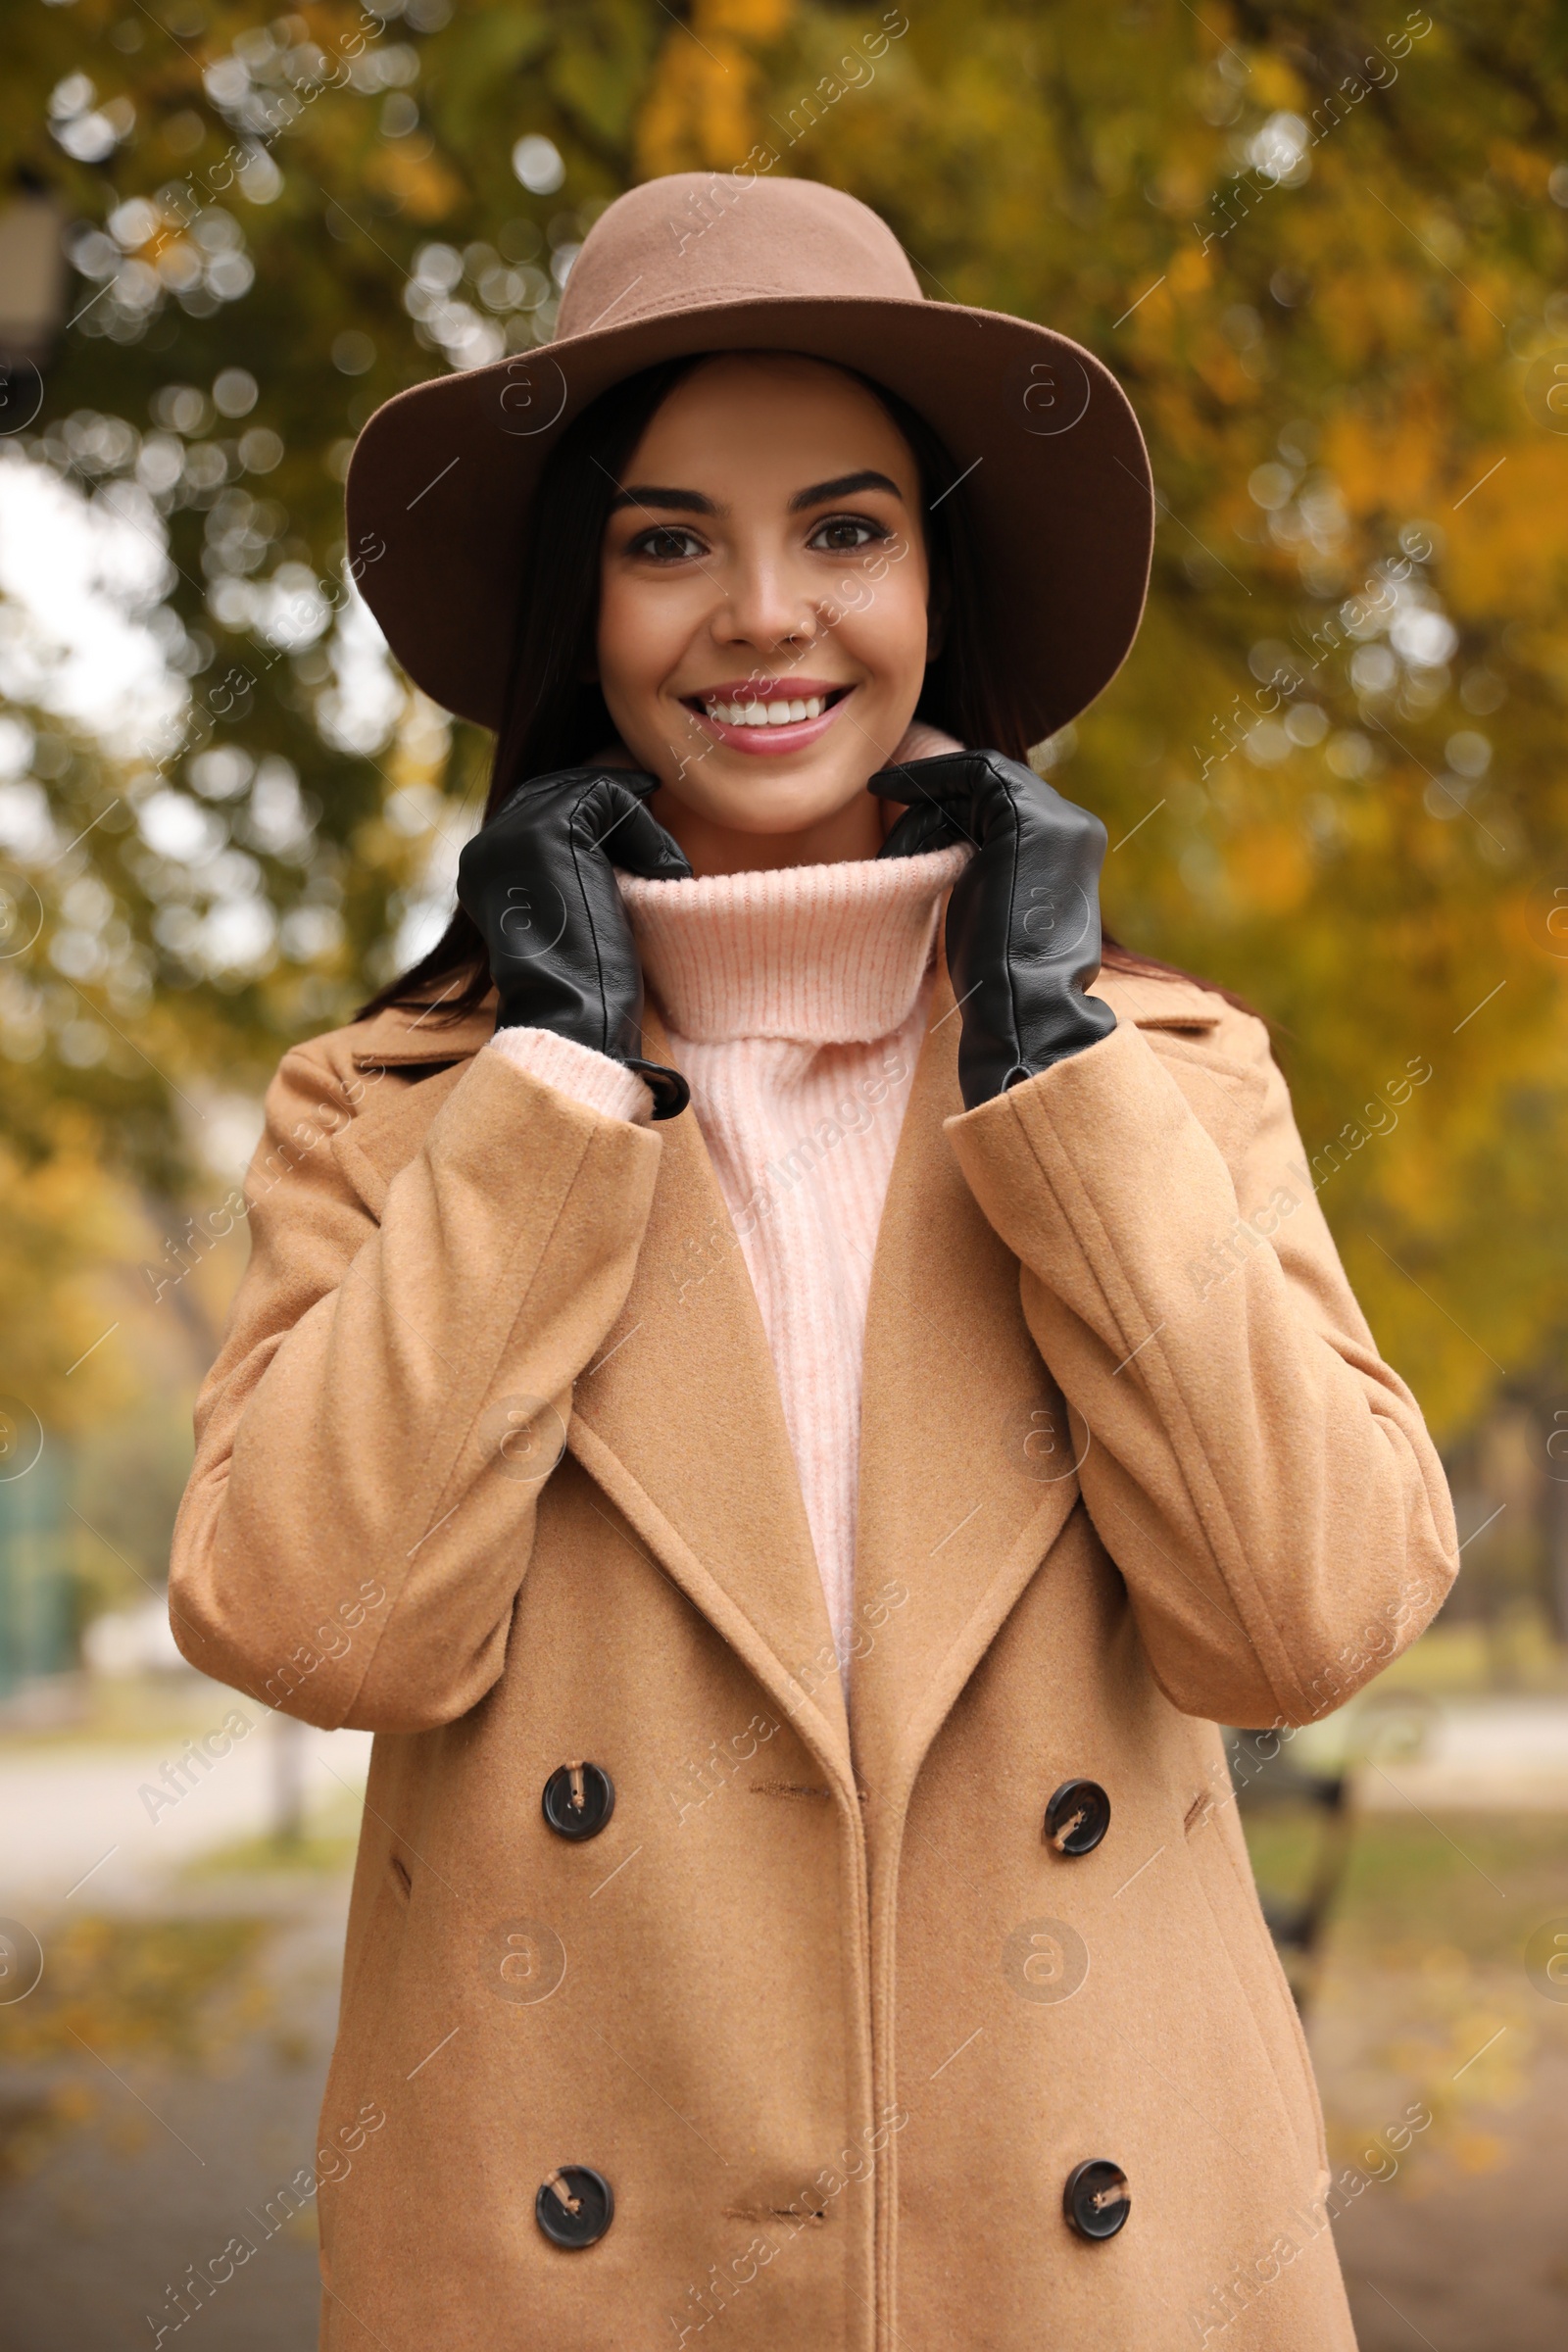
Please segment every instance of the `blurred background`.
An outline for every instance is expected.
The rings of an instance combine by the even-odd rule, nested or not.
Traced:
[[[1106,923],[1124,940],[1226,982],[1266,1012],[1295,1094],[1309,1173],[1382,1348],[1418,1393],[1450,1468],[1466,1570],[1435,1627],[1368,1694],[1278,1754],[1239,1739],[1235,1780],[1270,1913],[1314,2042],[1335,2157],[1360,2182],[1339,2233],[1363,2347],[1535,2352],[1568,2330],[1568,11],[1556,0],[1405,9],[934,0],[882,9],[777,0],[327,0],[279,16],[241,0],[11,0],[0,97],[0,2239],[10,2276],[0,2345],[25,2352],[156,2340],[204,2309],[185,2278],[242,2230],[257,2247],[201,2325],[234,2352],[315,2343],[314,2207],[284,2187],[312,2153],[367,1742],[271,1719],[182,1666],[168,1636],[162,1589],[194,1396],[247,1250],[239,1185],[270,1070],[288,1042],[333,1025],[436,934],[484,787],[488,742],[432,707],[399,674],[346,569],[340,485],[355,433],[402,386],[546,342],[581,237],[618,190],[672,169],[801,173],[852,190],[894,225],[932,296],[1024,313],[1084,340],[1127,384],[1150,440],[1161,513],[1149,619],[1102,703],[1033,757],[1107,823]]]

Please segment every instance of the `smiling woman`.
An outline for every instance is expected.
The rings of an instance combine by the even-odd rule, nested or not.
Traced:
[[[959,470],[931,425],[904,400],[855,370],[792,353],[698,354],[646,369],[604,392],[561,437],[542,472],[527,536],[510,680],[484,817],[490,822],[521,779],[587,761],[641,769],[660,782],[651,807],[700,873],[718,873],[874,857],[896,810],[865,793],[867,778],[905,750],[983,742],[1021,758],[1029,739],[1012,680],[997,659],[987,581]],[[461,905],[435,949],[363,1009],[442,1000],[437,1020],[470,1010],[492,985],[482,938]]]
[[[1024,763],[1027,744],[1082,711],[1131,644],[1149,553],[1149,476],[1126,398],[1089,357],[1030,323],[926,302],[886,225],[827,186],[760,179],[702,240],[681,242],[689,178],[624,195],[587,232],[535,376],[481,368],[414,388],[371,420],[348,473],[350,534],[381,533],[366,591],[415,675],[500,732],[489,808],[459,861],[460,913],[437,951],[356,1023],[284,1058],[252,1186],[253,1258],[208,1388],[171,1582],[177,1641],[192,1662],[317,1722],[376,1732],[326,2113],[386,2097],[373,2168],[321,2208],[324,2346],[687,2342],[740,2288],[750,2352],[1160,2344],[1268,2245],[1274,2352],[1351,2352],[1311,2072],[1223,1786],[1222,1723],[1285,1726],[1346,1698],[1436,1610],[1456,1563],[1447,1490],[1412,1396],[1378,1357],[1323,1224],[1263,1024],[1177,974],[1101,967],[1102,823]],[[694,1826],[667,1800],[670,1758],[768,1745]],[[331,1630],[362,1576],[389,1604],[350,1646]],[[1217,1244],[1235,1271],[1195,1281]]]

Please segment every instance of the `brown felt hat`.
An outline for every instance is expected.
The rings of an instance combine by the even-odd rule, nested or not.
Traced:
[[[371,416],[354,450],[346,483],[350,559],[361,588],[406,670],[436,703],[493,729],[502,715],[532,491],[557,436],[613,383],[666,359],[710,351],[778,349],[843,364],[888,387],[923,416],[949,448],[975,520],[1005,660],[1035,741],[1078,714],[1115,673],[1134,640],[1146,596],[1154,519],[1148,455],[1130,402],[1106,368],[1079,344],[1009,315],[925,300],[906,255],[881,218],[851,196],[812,180],[683,172],[646,182],[613,202],[592,227],[571,268],[552,344],[420,384],[393,398]]]

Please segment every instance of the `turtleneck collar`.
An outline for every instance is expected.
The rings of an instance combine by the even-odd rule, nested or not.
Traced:
[[[850,861],[669,881],[649,881],[617,871],[616,879],[648,979],[674,1032],[695,1043],[760,1038],[830,1044],[875,1041],[901,1027],[912,1009],[931,958],[941,902],[972,853],[967,844],[912,858]],[[961,749],[957,740],[923,721],[912,720],[888,762],[889,766]]]
[[[941,902],[972,853],[961,844],[913,857],[749,871],[674,882],[616,875],[649,984],[675,1033],[696,1043],[761,1037],[827,1044],[873,1041],[901,1028],[914,1004],[931,957]]]

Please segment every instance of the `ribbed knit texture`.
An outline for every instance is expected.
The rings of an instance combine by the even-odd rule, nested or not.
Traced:
[[[674,882],[619,878],[650,987],[665,1016],[673,1058],[684,1073],[731,1217],[731,1230],[707,1237],[693,1261],[696,1282],[733,1247],[742,1250],[767,1336],[846,1687],[851,1634],[863,1338],[872,1259],[887,1185],[927,1013],[939,905],[971,853],[962,845],[912,858],[809,866]]]
[[[653,1095],[639,1074],[597,1051],[556,1033],[525,1026],[498,1029],[489,1047],[516,1066],[607,1115],[636,1121],[651,1117]]]

